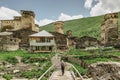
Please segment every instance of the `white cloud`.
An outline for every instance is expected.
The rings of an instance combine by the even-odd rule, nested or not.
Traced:
[[[85,8],[89,9],[93,6],[92,5],[93,0],[86,0],[84,6]]]
[[[90,13],[91,16],[95,16],[104,14],[109,13],[116,12],[120,11],[120,0],[94,0],[98,2],[96,3],[95,6],[92,7]]]
[[[39,21],[39,25],[42,26],[49,24],[56,21],[64,21],[76,19],[83,18],[83,16],[81,15],[76,15],[72,16],[62,13],[58,16],[58,19],[57,20],[45,19]]]
[[[58,20],[63,21],[76,19],[83,18],[83,16],[81,15],[77,15],[71,16],[63,13],[62,12],[58,18]]]
[[[57,21],[63,21],[76,19],[83,18],[83,16],[81,15],[76,15],[72,16],[62,13],[58,16],[58,19],[56,20],[49,19],[45,19],[38,21],[35,19],[35,23],[39,25],[39,26],[43,26],[51,23]],[[20,13],[17,12],[17,11],[4,7],[0,7],[0,20],[2,20],[13,19],[15,15],[16,16],[21,16]]]
[[[53,22],[55,22],[55,20],[48,19],[44,19],[39,21],[39,25],[42,26],[49,24]]]
[[[20,16],[20,15],[17,11],[4,7],[0,7],[0,20],[13,19],[14,16]]]

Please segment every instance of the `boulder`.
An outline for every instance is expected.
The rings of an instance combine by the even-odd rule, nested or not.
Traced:
[[[13,70],[13,73],[19,73],[21,71],[19,70]]]
[[[98,62],[100,63],[95,63],[90,65],[88,68],[88,73],[86,73],[95,79],[93,80],[120,80],[120,63],[118,62]]]
[[[9,68],[13,67],[13,65],[12,64],[8,64],[4,67]]]

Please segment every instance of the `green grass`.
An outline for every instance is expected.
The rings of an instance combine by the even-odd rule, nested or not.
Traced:
[[[79,36],[77,37],[86,36],[84,35],[94,37],[100,39],[101,28],[100,28],[102,23],[104,20],[104,16],[103,15],[101,16],[91,17],[79,19],[72,20],[68,21],[64,21],[64,32],[66,33],[67,30],[72,30],[74,36]],[[41,27],[40,26],[40,30],[54,31],[54,26],[52,22],[51,24]],[[120,27],[120,12],[118,15],[119,17],[118,22],[118,26]],[[119,32],[120,32],[120,28],[119,28]]]
[[[84,56],[88,56],[92,54],[90,53],[89,52],[78,49],[74,49],[70,50],[67,54],[69,55],[73,55]]]
[[[87,69],[85,69],[82,67],[78,65],[73,63],[74,67],[78,70],[81,75],[85,75],[87,73]]]
[[[13,77],[13,75],[9,74],[4,74],[3,77],[4,78],[7,80],[11,80]]]
[[[9,52],[0,51],[0,60],[4,60],[8,57],[14,57],[18,56],[25,57],[32,57],[30,56],[35,57],[43,57],[41,56],[45,57],[47,57],[51,58],[49,57],[54,55],[54,53],[36,53],[38,54],[30,53],[26,52],[28,51],[22,50],[18,50],[16,51],[7,51]]]
[[[98,62],[105,62],[116,61],[110,58],[94,58],[92,59],[87,59],[84,61],[88,64],[92,64]]]
[[[18,56],[22,57],[22,59],[26,65],[26,62],[24,61],[28,61],[27,64],[31,64],[32,67],[33,63],[37,63],[35,62],[39,63],[39,66],[37,67],[44,67],[40,69],[38,68],[36,68],[30,71],[24,71],[21,73],[21,77],[32,79],[33,78],[38,78],[52,65],[51,62],[51,57],[56,53],[39,53],[35,54],[33,53],[29,53],[26,51],[22,50],[19,50],[15,51],[10,51],[6,52],[2,51],[0,53],[0,61],[6,61],[10,63],[15,63],[17,62],[12,62],[16,59],[16,56]],[[1,66],[0,69],[0,71],[3,71],[4,70]],[[9,78],[9,75],[6,75],[4,76]],[[14,59],[14,60],[10,60],[13,59]],[[14,77],[14,74],[13,75]]]
[[[119,56],[120,56],[120,51],[119,53],[117,49],[116,51],[114,48],[106,48],[101,50],[104,50],[103,51],[102,55],[99,51],[100,51],[100,49],[98,49],[90,51],[84,51],[79,49],[75,49],[71,50],[66,54],[69,55],[70,55],[74,57],[75,58],[81,59],[85,61],[88,65],[98,62],[107,62],[114,61],[112,62],[116,61],[116,62],[120,61],[120,60],[108,57],[110,56],[108,55]],[[86,74],[87,70],[88,69],[85,69],[77,64],[76,65],[73,61],[72,63],[82,75]]]
[[[34,69],[30,71],[26,71],[21,73],[21,77],[27,78],[30,79],[35,78],[39,78],[48,68],[52,65],[50,61],[45,62],[47,63],[43,63],[46,65],[43,69],[39,70],[36,70]],[[44,78],[45,78],[45,77],[44,76]]]

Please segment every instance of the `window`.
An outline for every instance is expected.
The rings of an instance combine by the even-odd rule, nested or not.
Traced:
[[[12,41],[12,39],[9,40]]]
[[[39,49],[39,46],[36,46],[36,51],[40,50]]]
[[[41,40],[41,42],[45,42],[45,37],[42,37]]]
[[[41,49],[42,51],[46,51],[46,47],[44,46],[42,46]]]

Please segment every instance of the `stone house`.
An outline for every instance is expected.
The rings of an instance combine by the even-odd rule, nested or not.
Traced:
[[[14,51],[18,49],[19,49],[19,43],[21,41],[17,38],[13,38],[13,33],[11,32],[1,32],[0,35],[0,50],[5,51]]]
[[[31,28],[32,31],[39,32],[39,28],[35,23],[35,15],[33,11],[29,11],[21,10],[21,16],[14,16],[14,19],[10,20],[1,20],[1,28],[2,30],[0,31],[9,31],[23,29],[27,28]]]
[[[68,44],[68,39],[67,35],[56,32],[49,32],[53,35],[54,35],[56,46],[57,49],[64,50],[68,49],[69,45]]]
[[[27,50],[29,46],[29,35],[33,34],[37,32],[39,32],[39,27],[36,23],[35,25],[35,15],[33,11],[29,11],[21,10],[21,16],[14,16],[14,19],[12,20],[1,20],[1,31],[6,31],[13,32],[13,37],[16,38],[20,39],[19,48],[22,49],[26,49]]]
[[[49,32],[53,35],[54,35],[56,46],[57,49],[64,50],[68,49],[69,46],[68,41],[68,37],[65,33],[64,35],[64,29],[63,31],[64,26],[64,22],[62,21],[56,21],[58,22],[54,22],[54,32]]]
[[[35,52],[33,53],[42,52],[54,52],[56,50],[56,46],[55,42],[54,35],[53,35],[50,33],[44,30],[42,31],[41,31],[37,33],[33,34],[29,36],[30,50],[30,52]]]
[[[99,45],[99,41],[95,38],[86,36],[83,36],[83,37],[76,39],[76,48],[79,49],[85,49],[87,47],[97,47]]]
[[[30,28],[25,28],[27,29],[21,29],[13,31],[12,31],[13,33],[13,37],[16,38],[20,39],[19,48],[22,49],[27,50],[29,46],[29,35],[31,35],[37,32],[31,30]]]

